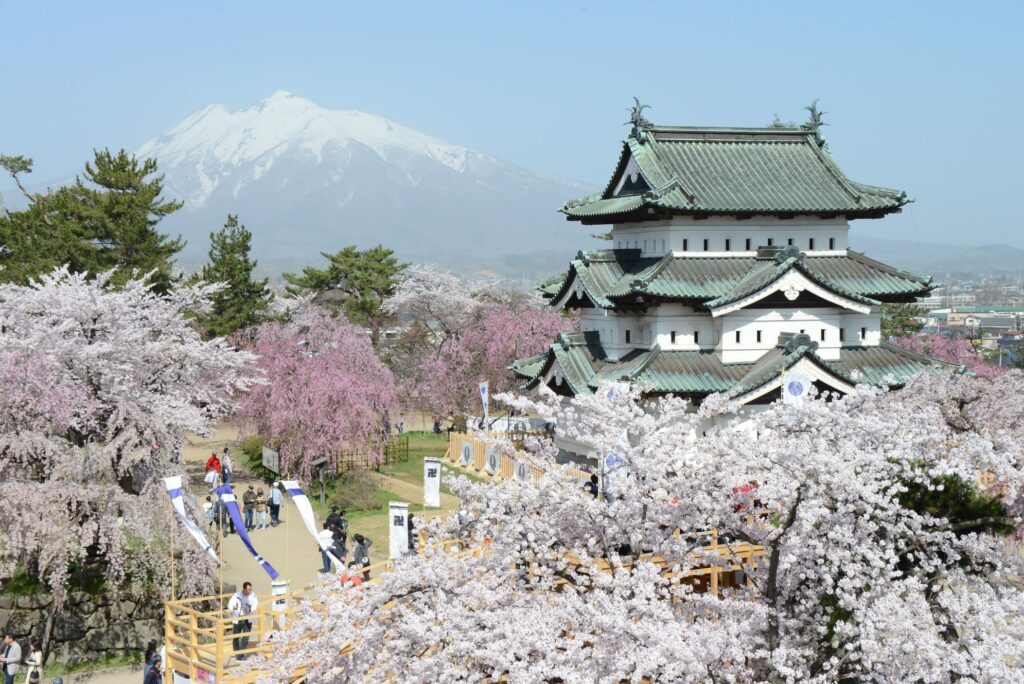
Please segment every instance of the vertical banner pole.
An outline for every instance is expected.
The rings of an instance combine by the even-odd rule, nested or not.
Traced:
[[[173,602],[176,598],[176,576],[174,551],[175,533],[175,524],[173,506],[172,507],[169,518],[170,524],[170,552],[171,574],[172,585],[171,588],[171,599]]]
[[[290,560],[291,556],[290,551],[290,523],[291,517],[290,512],[287,512],[287,516],[285,521],[286,533],[286,574],[290,580],[291,577],[290,572]],[[286,508],[290,497],[282,497],[282,508]]]
[[[219,593],[219,602],[221,602],[221,609],[223,609],[224,579],[224,565],[227,563],[224,559],[225,543],[225,537],[224,528],[225,524],[224,517],[222,513],[223,509],[219,506],[220,502],[218,497],[217,520],[218,518],[218,533],[220,549],[220,554],[223,560],[219,565],[219,582],[220,586]]]

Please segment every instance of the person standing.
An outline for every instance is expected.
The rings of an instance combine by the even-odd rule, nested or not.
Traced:
[[[243,583],[241,591],[236,591],[228,601],[228,609],[235,619],[232,630],[233,634],[247,634],[243,636],[237,636],[232,640],[233,652],[236,654],[247,649],[250,638],[248,634],[252,629],[252,622],[247,616],[251,615],[258,607],[258,599],[252,588],[252,583],[247,581]],[[246,654],[235,655],[238,660],[245,660]]]
[[[283,502],[283,494],[280,489],[280,482],[274,482],[270,494],[270,510],[271,526],[277,526],[280,522],[280,509]]]
[[[599,488],[598,484],[599,480],[597,474],[592,474],[589,481],[585,483],[583,488],[585,492],[595,499],[597,499],[599,495]]]
[[[36,641],[32,641],[30,647],[30,654],[25,663],[28,667],[25,680],[26,684],[37,684],[41,682],[43,673],[42,670],[42,653],[41,644]]]
[[[143,671],[144,681],[145,681],[150,670],[153,666],[154,657],[158,656],[157,643],[157,639],[152,639],[148,642],[144,657]]]
[[[396,424],[397,432],[399,436],[403,435],[404,431],[404,417],[400,416]]]
[[[322,530],[317,534],[318,548],[321,554],[322,564],[321,573],[329,573],[331,569],[331,559],[328,550],[333,548],[334,540],[334,532],[329,522],[324,522]]]
[[[243,495],[244,515],[244,523],[247,531],[252,531],[253,527],[253,521],[255,510],[255,503],[256,493],[253,485],[251,483]]]
[[[208,527],[214,527],[215,508],[211,496],[207,496],[203,506],[203,508]]]
[[[233,462],[228,447],[224,447],[220,461],[224,485],[230,484],[233,479]]]
[[[356,534],[354,537],[355,544],[353,555],[353,562],[360,564],[364,568],[363,575],[363,581],[369,581],[370,577],[370,573],[366,568],[370,566],[369,549],[373,542],[361,534]]]
[[[255,506],[255,517],[254,528],[259,529],[265,529],[268,525],[268,499],[261,488],[257,490]]]
[[[162,663],[162,656],[158,653],[153,655],[150,669],[145,673],[144,684],[162,684],[163,680]]]
[[[15,675],[19,672],[22,659],[22,650],[12,634],[8,633],[4,635],[4,644],[3,655],[0,659],[3,664],[4,684],[14,684]]]

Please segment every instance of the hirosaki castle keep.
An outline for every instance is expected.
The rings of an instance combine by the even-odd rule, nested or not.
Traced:
[[[911,302],[935,288],[930,277],[902,271],[847,249],[851,219],[878,219],[899,211],[909,200],[902,191],[861,184],[846,177],[831,156],[819,131],[821,114],[812,105],[810,121],[799,128],[708,128],[655,126],[645,119],[638,102],[632,117],[633,127],[606,188],[601,193],[567,203],[562,209],[569,220],[588,225],[610,225],[610,249],[579,252],[567,272],[540,285],[551,306],[580,311],[581,333],[559,335],[546,353],[517,361],[512,367],[530,389],[543,384],[562,396],[592,393],[605,382],[637,382],[652,394],[672,393],[698,400],[719,391],[750,405],[778,399],[784,372],[799,372],[821,390],[851,393],[859,383],[903,384],[910,376],[940,364],[927,357],[911,353],[881,340],[881,304]]]

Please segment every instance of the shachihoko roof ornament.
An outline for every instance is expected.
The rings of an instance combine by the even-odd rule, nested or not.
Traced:
[[[825,147],[825,142],[823,136],[821,135],[820,128],[829,124],[823,122],[822,118],[827,112],[820,111],[817,107],[818,99],[815,99],[809,106],[803,107],[809,113],[808,121],[801,125],[801,129],[806,130],[814,134],[815,139],[819,146]]]
[[[654,126],[642,113],[644,109],[649,109],[650,105],[644,104],[634,95],[634,105],[626,109],[630,112],[630,121],[624,123],[624,125],[632,125],[630,136],[643,143],[646,139],[646,135],[645,130]]]

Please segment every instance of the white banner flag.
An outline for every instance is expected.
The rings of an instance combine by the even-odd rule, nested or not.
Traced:
[[[484,381],[479,384],[479,388],[483,409],[483,424],[482,429],[486,431],[489,429],[489,390],[487,381]]]
[[[440,495],[441,463],[440,459],[432,458],[424,458],[424,476],[423,480],[424,494],[424,506],[436,507],[440,507]]]
[[[331,546],[319,538],[314,515],[311,504],[301,487],[297,481],[282,481],[282,484],[292,499],[304,524],[321,549],[327,553],[333,563],[340,569],[344,569],[344,563],[331,552]]]
[[[389,559],[395,559],[405,555],[409,548],[408,509],[409,504],[402,502],[389,502]]]
[[[164,478],[165,485],[172,502],[173,507],[178,518],[203,550],[220,563],[216,553],[208,542],[202,531],[186,514],[184,507],[182,484],[182,475]]]
[[[785,404],[801,407],[810,390],[812,385],[812,380],[803,374],[791,373],[784,373],[782,383],[782,397]]]

